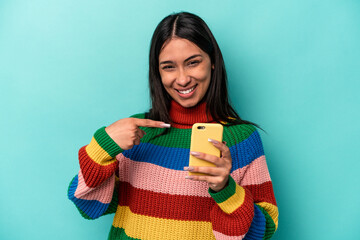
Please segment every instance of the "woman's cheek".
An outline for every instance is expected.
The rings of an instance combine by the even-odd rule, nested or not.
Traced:
[[[208,77],[207,73],[203,71],[200,69],[201,70],[194,71],[192,75],[193,76],[194,76],[196,80],[201,81],[203,81],[207,79]]]
[[[169,87],[170,87],[171,83],[171,74],[165,73],[163,74],[161,74],[161,79],[164,86]]]

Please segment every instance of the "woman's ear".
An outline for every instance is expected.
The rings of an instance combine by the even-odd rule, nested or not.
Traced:
[[[212,64],[211,68],[214,70],[214,64]]]

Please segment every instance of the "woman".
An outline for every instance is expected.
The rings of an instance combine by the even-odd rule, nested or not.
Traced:
[[[197,16],[186,12],[166,16],[157,27],[151,40],[149,78],[152,107],[148,113],[135,115],[118,121],[96,131],[90,143],[79,150],[80,171],[69,184],[68,196],[75,204],[84,218],[94,219],[106,214],[115,213],[114,219],[108,239],[269,239],[277,228],[278,211],[260,137],[253,123],[241,119],[229,104],[226,83],[226,73],[221,52],[212,34],[204,21]],[[195,122],[218,122],[224,125],[223,142],[218,142],[210,139],[213,145],[221,151],[220,157],[189,151],[191,128]],[[213,163],[217,167],[188,167],[189,154]],[[207,173],[201,176],[193,175],[189,176],[188,172]]]

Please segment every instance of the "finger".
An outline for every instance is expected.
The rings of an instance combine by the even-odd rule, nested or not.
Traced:
[[[188,175],[190,176],[185,176],[186,179],[188,179],[196,181],[201,181],[208,182],[210,181],[212,176],[207,176],[201,175],[203,176],[195,175]]]
[[[136,133],[139,138],[139,139],[144,138],[142,137],[146,134],[145,131],[141,130],[142,129],[138,129],[136,132]]]
[[[187,171],[194,173],[201,173],[213,176],[219,176],[224,175],[226,174],[226,170],[223,169],[218,167],[212,167],[194,166],[190,166],[188,167],[184,167],[184,170]]]
[[[146,127],[164,128],[170,128],[170,124],[165,123],[160,121],[156,121],[149,119],[136,119],[135,117],[135,123],[137,126]]]
[[[204,153],[192,151],[193,152],[190,152],[191,155],[199,159],[201,159],[214,164],[217,166],[221,165],[222,163],[222,162],[221,158],[220,158],[216,156]]]
[[[141,137],[142,138],[139,134],[140,133],[136,133],[136,141],[137,139],[141,141]]]
[[[137,137],[134,141],[134,145],[139,145],[140,143],[140,139],[138,138]]]
[[[220,177],[216,176],[199,175],[189,175],[191,176],[187,176],[184,178],[196,181],[199,181],[206,182],[212,185],[216,185],[220,183],[221,179]]]
[[[220,142],[213,139],[208,138],[210,139],[207,140],[212,143],[215,147],[219,149],[221,152],[222,157],[226,157],[225,158],[231,157],[231,154],[228,146],[226,146],[226,142]]]

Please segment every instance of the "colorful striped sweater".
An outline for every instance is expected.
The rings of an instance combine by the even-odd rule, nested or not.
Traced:
[[[87,219],[95,219],[106,214],[115,213],[108,239],[197,239],[270,239],[276,230],[278,223],[278,210],[260,136],[255,127],[249,124],[230,126],[225,124],[223,137],[230,149],[232,158],[232,168],[228,186],[219,192],[214,192],[209,189],[207,183],[185,179],[187,172],[183,170],[183,166],[188,166],[191,129],[192,124],[196,122],[208,122],[212,120],[206,117],[204,103],[188,110],[173,102],[169,113],[172,120],[172,126],[166,134],[158,136],[165,129],[149,128],[142,128],[147,134],[141,139],[141,143],[128,150],[122,150],[107,134],[104,127],[96,131],[90,143],[79,150],[80,171],[72,180],[68,189],[68,197],[76,206],[83,217]],[[138,118],[145,118],[145,113],[132,116]]]

